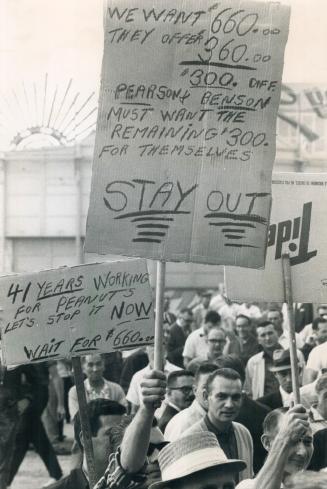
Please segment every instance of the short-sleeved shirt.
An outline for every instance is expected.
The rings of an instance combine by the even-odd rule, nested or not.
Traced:
[[[104,385],[101,391],[96,390],[92,388],[90,384],[88,378],[84,382],[85,389],[87,401],[90,401],[98,398],[102,398],[111,400],[119,403],[126,407],[127,403],[126,402],[125,394],[123,390],[120,385],[110,381],[104,379]],[[69,411],[72,418],[73,418],[79,409],[77,397],[76,386],[73,386],[69,391],[68,397],[69,407]]]
[[[144,368],[136,372],[132,378],[126,397],[129,402],[137,406],[141,405],[142,396],[141,387],[141,383],[145,375],[151,372],[151,368],[149,364]],[[171,371],[181,370],[180,368],[166,360],[164,367],[164,372],[167,376]]]
[[[319,372],[324,368],[327,368],[327,341],[322,344],[317,346],[310,352],[307,363],[307,368]]]
[[[187,338],[184,346],[183,355],[184,358],[187,357],[191,359],[198,357],[206,357],[208,352],[208,345],[205,339],[204,331],[203,326],[190,334]]]

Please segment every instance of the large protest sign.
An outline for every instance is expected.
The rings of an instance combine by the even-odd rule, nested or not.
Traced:
[[[0,302],[3,308],[2,339],[2,348],[5,364],[14,364],[25,363],[76,356],[97,352],[107,352],[135,347],[146,344],[154,344],[154,320],[152,298],[145,260],[133,260],[68,267],[25,275],[13,275],[0,278]]]
[[[268,246],[265,270],[246,270],[236,267],[226,267],[225,274],[228,298],[245,301],[260,300],[265,301],[280,302],[284,301],[282,266],[281,259],[283,253],[290,253],[290,258],[293,294],[293,300],[297,302],[327,302],[327,251],[325,234],[327,227],[327,174],[277,173],[273,175],[272,187],[273,199],[271,221],[268,238]]]
[[[284,50],[288,34],[289,8],[277,3],[230,0],[217,2],[177,1],[171,9],[164,0],[150,4],[145,1],[136,6],[133,1],[108,2],[105,14],[105,41],[90,204],[86,232],[86,251],[104,254],[108,252],[164,260],[263,267],[271,199],[271,173],[275,154],[276,116],[279,102]]]

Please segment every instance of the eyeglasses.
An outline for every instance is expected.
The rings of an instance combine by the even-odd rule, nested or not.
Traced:
[[[208,339],[207,341],[214,344],[222,344],[226,343],[226,342],[225,338],[224,340],[212,339]]]
[[[184,394],[189,394],[192,390],[193,389],[192,386],[183,386],[181,387],[172,387],[168,389],[173,390],[178,390],[182,392]]]

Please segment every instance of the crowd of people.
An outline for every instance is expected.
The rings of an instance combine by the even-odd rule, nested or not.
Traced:
[[[320,304],[314,314],[301,314],[296,324],[296,338],[301,404],[295,403],[292,383],[289,329],[281,305],[240,304],[231,302],[222,294],[204,292],[195,307],[182,307],[174,314],[166,297],[164,310],[164,364],[161,371],[154,368],[154,346],[141,347],[131,352],[86,355],[82,360],[85,389],[92,436],[97,485],[97,489],[235,489],[327,489],[327,304]],[[77,395],[69,360],[21,366],[11,369],[0,367],[0,489],[9,488],[31,444],[43,461],[49,473],[49,485],[55,489],[89,489],[90,484],[78,409]],[[56,455],[64,440],[64,423],[73,423],[75,440],[70,452],[72,471],[64,477]]]

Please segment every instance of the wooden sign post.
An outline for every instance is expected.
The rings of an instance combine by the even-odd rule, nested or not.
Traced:
[[[156,296],[156,306],[155,321],[154,358],[154,368],[158,370],[162,370],[164,365],[163,350],[163,305],[164,301],[165,279],[165,275],[166,265],[165,261],[158,261],[157,264]]]
[[[295,330],[294,316],[293,303],[292,282],[291,273],[290,258],[289,254],[283,254],[282,257],[283,279],[284,289],[284,299],[287,305],[287,316],[289,327],[290,351],[291,362],[292,382],[294,398],[296,404],[300,404],[300,392],[299,373],[297,352]]]
[[[74,376],[78,401],[79,410],[77,414],[80,418],[83,442],[83,446],[86,457],[88,476],[91,489],[96,484],[97,480],[95,468],[93,448],[92,439],[92,435],[90,426],[90,422],[88,414],[86,395],[84,385],[84,380],[82,370],[80,357],[72,357],[72,363]]]

